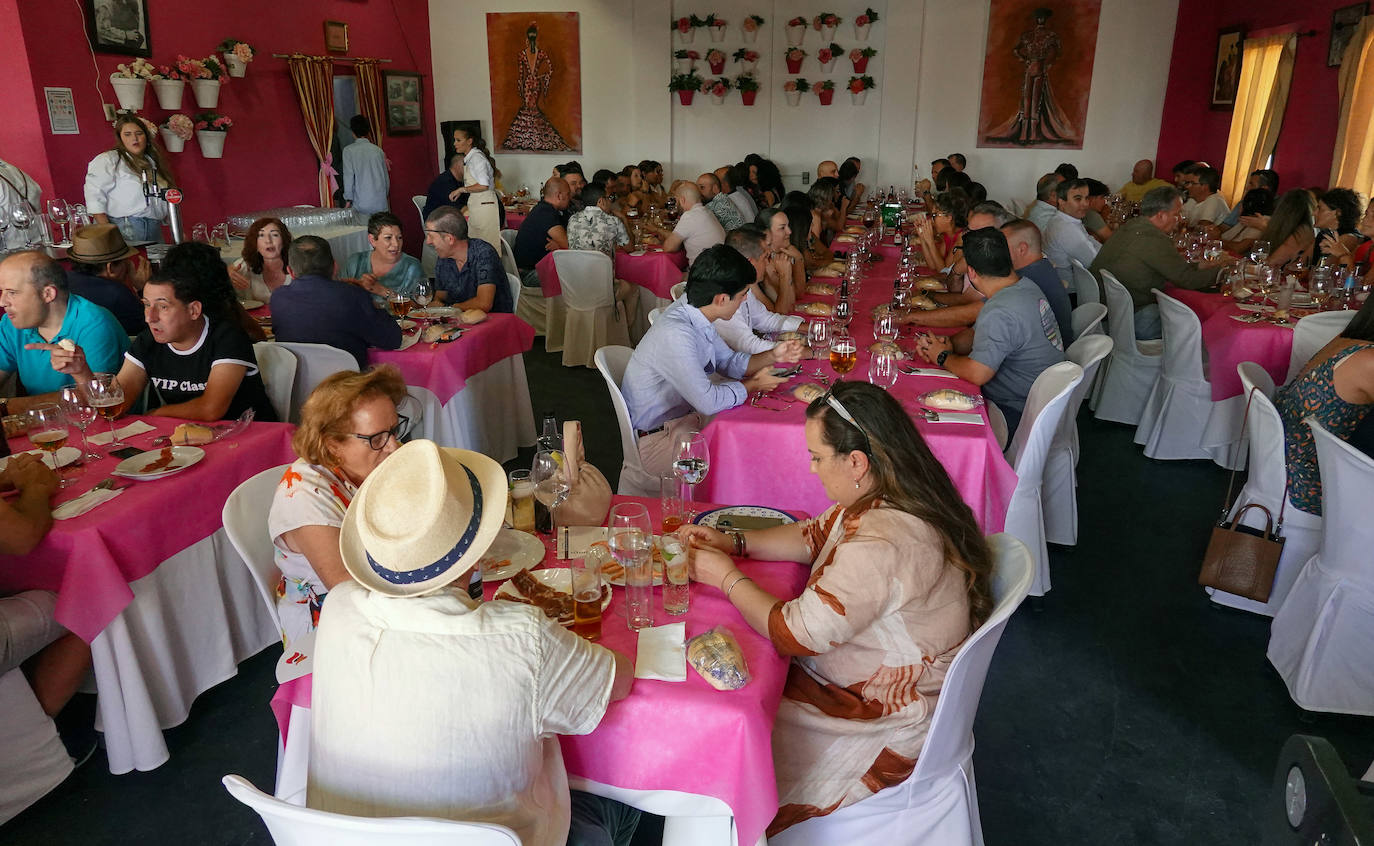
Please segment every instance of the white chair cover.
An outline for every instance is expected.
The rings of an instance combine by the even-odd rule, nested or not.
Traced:
[[[1227,517],[1232,520],[1244,504],[1256,503],[1268,509],[1277,522],[1282,511],[1284,545],[1268,602],[1263,603],[1244,597],[1210,588],[1206,589],[1214,602],[1225,606],[1273,617],[1290,591],[1304,564],[1316,552],[1320,542],[1321,518],[1284,503],[1286,474],[1283,424],[1272,402],[1274,384],[1267,370],[1253,362],[1242,362],[1236,368],[1243,384],[1242,403],[1254,393],[1247,416],[1242,405],[1242,414],[1249,451],[1248,476]],[[1245,513],[1241,524],[1261,529],[1265,522],[1262,514],[1253,509]]]
[[[621,496],[659,496],[659,480],[644,469],[640,460],[637,443],[637,434],[631,422],[628,407],[620,390],[620,384],[633,351],[629,347],[617,346],[608,346],[595,351],[595,364],[607,384],[620,432],[623,458],[619,477],[618,492]]]
[[[1374,523],[1369,518],[1369,503],[1374,500],[1374,460],[1330,433],[1312,417],[1304,421],[1313,430],[1321,478],[1323,519],[1320,547],[1315,555],[1307,562],[1273,620],[1267,656],[1285,682],[1295,703],[1306,710],[1374,716],[1374,563]]]
[[[314,846],[325,843],[335,846],[520,846],[521,842],[514,831],[505,826],[420,817],[356,817],[305,808],[276,799],[260,791],[240,775],[227,775],[221,780],[230,795],[259,814],[266,825],[276,846]]]
[[[16,667],[0,677],[0,760],[4,775],[0,777],[0,825],[12,818],[56,787],[73,771],[73,765],[57,733],[53,720],[44,713],[21,669]]]
[[[1290,356],[1290,364],[1284,384],[1293,381],[1304,366],[1320,349],[1343,332],[1357,311],[1351,310],[1320,312],[1302,318],[1294,325],[1292,350]]]
[[[519,273],[513,252],[513,248],[517,230],[511,229],[501,230],[501,236],[498,248],[504,271],[508,274],[514,274],[518,279]]]
[[[1058,428],[1051,443],[1044,467],[1041,500],[1044,517],[1046,541],[1071,546],[1076,544],[1078,532],[1078,514],[1076,502],[1076,466],[1079,454],[1077,416],[1102,362],[1112,352],[1113,340],[1105,334],[1090,334],[1078,338],[1066,352],[1067,359],[1083,369],[1083,377],[1071,392]],[[1089,304],[1078,309],[1098,307],[1106,311],[1102,304]]]
[[[317,385],[327,377],[341,371],[357,371],[357,361],[349,352],[327,345],[321,344],[287,342],[274,342],[295,355],[297,361],[296,375],[292,391],[289,416],[283,419],[293,423],[299,423],[299,412],[302,405]]]
[[[1072,391],[1082,381],[1083,369],[1069,360],[1051,366],[1040,374],[1029,392],[1022,418],[1006,454],[1018,477],[1006,517],[1006,532],[1021,540],[1031,552],[1035,563],[1035,571],[1030,590],[1031,595],[1043,596],[1051,587],[1042,502],[1042,487],[1046,460],[1053,440],[1068,406]]]
[[[420,258],[425,278],[433,279],[435,275],[435,266],[437,262],[437,255],[432,247],[426,242],[422,242],[422,254]],[[427,201],[427,195],[412,195],[412,202],[416,209],[419,218],[421,233],[425,230],[424,206]]]
[[[1097,419],[1137,426],[1162,363],[1163,342],[1155,340],[1137,343],[1134,326],[1134,307],[1129,293],[1109,271],[1102,270],[1102,280],[1106,293],[1108,312],[1108,330],[1114,342],[1114,348],[1096,388],[1091,405]]]
[[[657,307],[648,312],[648,323],[652,326],[656,320],[666,309],[663,307]]]
[[[291,351],[271,341],[254,342],[254,352],[268,398],[279,421],[288,421],[291,411],[291,398],[298,366],[297,359]]]
[[[1105,334],[1102,324],[1107,315],[1107,307],[1098,301],[1077,306],[1071,313],[1071,323],[1075,340],[1089,334]]]
[[[1156,289],[1154,293],[1161,314],[1163,330],[1163,361],[1161,369],[1142,411],[1134,441],[1143,446],[1146,457],[1164,460],[1204,459],[1214,456],[1202,447],[1202,437],[1211,409],[1211,387],[1204,374],[1201,324],[1195,312],[1179,301]]]
[[[995,559],[993,575],[994,610],[988,620],[966,640],[948,670],[914,773],[904,782],[836,812],[799,823],[768,839],[769,846],[833,846],[843,844],[981,846],[983,841],[972,758],[974,743],[972,727],[992,657],[1008,620],[1027,595],[1033,576],[1033,563],[1026,547],[1008,533],[988,537]]]
[[[227,499],[222,511],[222,519],[225,533],[247,568],[275,626],[280,627],[275,592],[280,573],[274,562],[274,548],[268,532],[268,516],[276,488],[290,464],[284,464],[260,472],[238,485]]]
[[[515,314],[532,326],[536,334],[544,336],[546,352],[559,352],[563,350],[566,315],[566,309],[562,295],[550,298],[545,297],[541,288],[536,286],[526,287],[522,285],[520,295],[515,303]]]
[[[1086,304],[1100,303],[1101,299],[1096,278],[1092,274],[1078,259],[1071,259],[1073,288],[1076,296],[1076,304],[1080,307]]]
[[[595,366],[594,355],[599,348],[609,345],[630,346],[629,319],[616,301],[611,258],[597,250],[560,250],[554,253],[554,262],[562,287],[562,297],[566,312],[562,362],[564,366]]]
[[[674,284],[670,289],[671,299],[674,301],[681,297],[682,293],[685,291],[686,281],[684,281]]]
[[[513,311],[518,311],[522,292],[522,287],[519,277],[515,272],[506,272],[507,281],[511,292]]]

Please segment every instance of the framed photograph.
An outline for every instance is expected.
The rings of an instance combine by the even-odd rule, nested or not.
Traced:
[[[85,0],[92,43],[96,52],[113,53],[147,58],[151,56],[151,50],[147,0]]]
[[[1362,2],[1334,9],[1332,16],[1331,34],[1328,51],[1327,67],[1341,66],[1344,52],[1360,19],[1368,13],[1369,2]]]
[[[44,89],[51,132],[53,135],[63,134],[77,135],[79,131],[72,90],[71,88],[46,87]]]
[[[389,135],[402,135],[419,134],[422,130],[422,80],[419,74],[411,72],[398,72],[388,71],[383,74],[386,105],[387,131]]]
[[[1236,28],[1219,31],[1210,106],[1215,109],[1230,109],[1234,107],[1241,74],[1244,34],[1241,29]]]
[[[324,38],[326,50],[332,52],[346,53],[349,48],[347,23],[338,21],[326,20],[324,24]]]

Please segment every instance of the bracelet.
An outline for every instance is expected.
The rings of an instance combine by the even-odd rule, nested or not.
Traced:
[[[741,575],[741,577],[736,579],[725,593],[727,600],[731,600],[731,593],[740,582],[745,581],[753,581],[750,577]]]
[[[733,542],[733,555],[737,557],[742,557],[746,555],[745,548],[746,550],[743,533],[739,531],[735,531],[731,533]]]
[[[724,594],[727,590],[724,583],[726,581],[723,579],[721,585],[720,584],[720,589]],[[737,582],[738,578],[742,578],[744,574],[740,573],[736,580]],[[728,573],[727,573],[726,575],[727,579],[730,574]],[[733,587],[733,582],[731,586]]]

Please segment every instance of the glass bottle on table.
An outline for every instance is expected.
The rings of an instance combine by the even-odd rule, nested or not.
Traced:
[[[622,503],[612,507],[608,521],[608,544],[612,557],[625,571],[627,625],[630,629],[635,630],[653,626],[652,583],[652,531],[647,509],[640,503]]]

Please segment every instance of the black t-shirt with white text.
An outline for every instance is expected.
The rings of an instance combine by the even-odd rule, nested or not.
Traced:
[[[241,328],[227,321],[212,321],[208,319],[199,341],[189,350],[183,351],[154,340],[149,330],[145,330],[134,339],[125,357],[146,371],[149,382],[148,411],[164,406],[191,401],[203,394],[214,366],[223,363],[241,365],[248,370],[222,419],[237,419],[247,408],[254,408],[256,421],[276,421],[276,415],[268,399],[255,357],[251,340]]]

